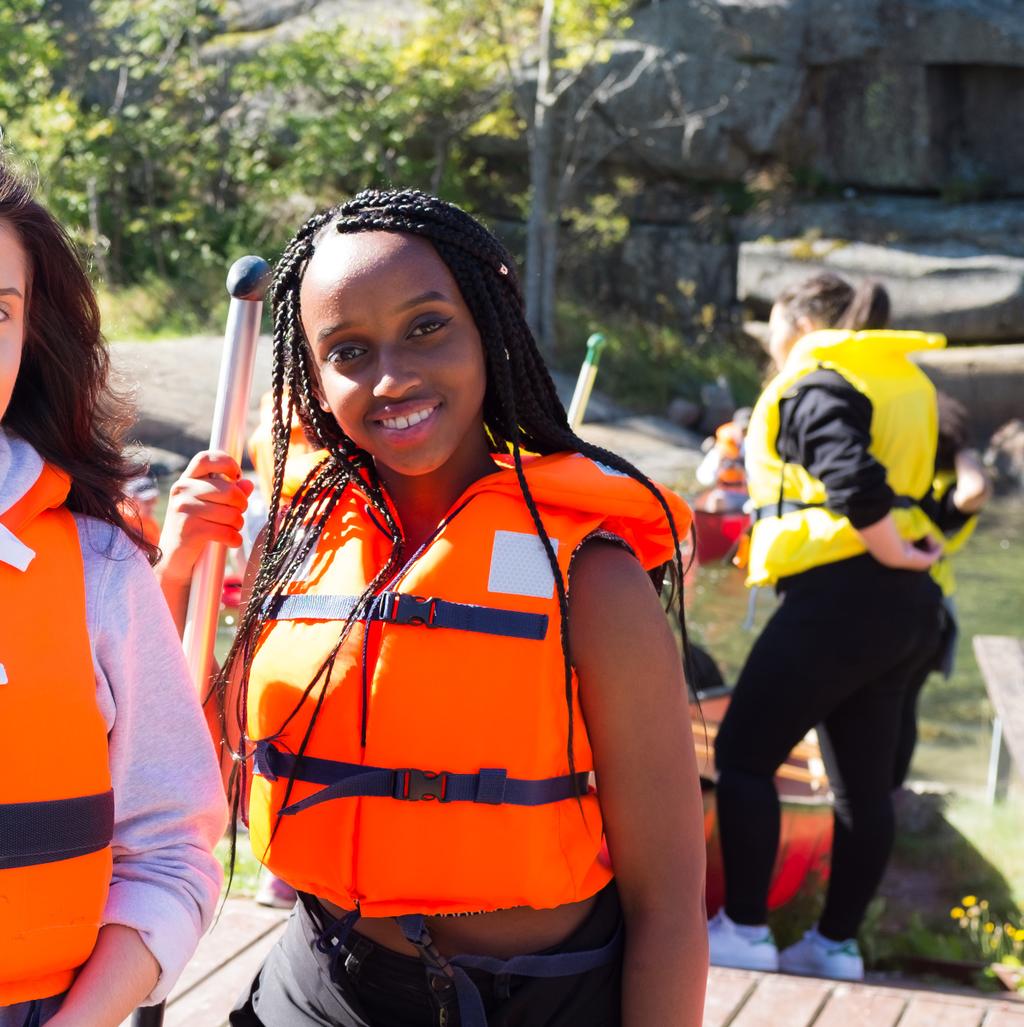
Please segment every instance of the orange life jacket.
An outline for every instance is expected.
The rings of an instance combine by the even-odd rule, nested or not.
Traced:
[[[743,463],[743,455],[744,429],[731,420],[717,428],[715,436],[715,446],[719,454],[719,464],[716,484],[725,487],[736,487],[745,488],[745,473]]]
[[[290,438],[281,495],[283,505],[290,501],[310,473],[323,459],[327,454],[326,450],[313,448],[308,441],[297,415],[293,413],[290,429]],[[268,504],[272,491],[274,459],[273,454],[273,402],[272,393],[268,392],[261,398],[260,421],[247,442],[247,450],[257,476],[260,489]]]
[[[392,544],[358,487],[348,486],[302,575],[267,605],[270,620],[259,637],[248,690],[248,734],[257,744],[249,817],[253,852],[289,884],[370,916],[453,913],[521,906],[548,908],[587,898],[607,883],[612,874],[601,858],[602,820],[597,796],[586,788],[593,761],[573,674],[575,783],[567,760],[568,727],[559,605],[552,571],[512,470],[505,468],[476,482],[461,496],[428,542],[377,595],[369,618],[357,620],[334,662],[325,691],[322,680],[302,699],[340,635],[342,619],[385,562]],[[595,531],[622,537],[648,570],[674,557],[673,538],[661,506],[642,484],[577,454],[558,454],[527,461],[525,473],[564,578],[578,545]],[[690,511],[679,497],[662,488],[681,540],[689,531]],[[325,693],[302,760],[295,760],[315,705]]]
[[[86,623],[84,575],[79,538],[72,515],[63,507],[69,488],[68,476],[47,465],[32,489],[0,517],[0,717],[9,771],[0,776],[0,1007],[64,992],[95,946],[111,877],[114,804],[109,769],[106,727],[96,702],[96,681]]]

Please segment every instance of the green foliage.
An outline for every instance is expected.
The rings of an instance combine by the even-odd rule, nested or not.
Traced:
[[[59,61],[59,52],[53,33],[43,18],[44,0],[6,0],[0,7],[0,68],[0,127],[6,131],[18,122],[28,107],[45,99],[53,87],[52,73]]]
[[[558,343],[554,355],[554,366],[567,372],[576,372],[583,357],[585,340],[594,331],[602,332],[608,341],[602,356],[598,387],[610,397],[641,411],[663,413],[671,399],[676,396],[698,397],[700,386],[723,375],[729,382],[737,402],[742,405],[751,403],[759,392],[762,379],[761,362],[754,354],[733,343],[724,327],[710,330],[694,327],[691,335],[635,316],[602,312],[566,301],[559,305]]]
[[[439,0],[394,25],[356,28],[344,24],[293,36],[263,31],[253,47],[250,33],[222,35],[226,0],[92,0],[54,6],[42,0],[7,0],[0,7],[0,125],[18,157],[39,170],[41,197],[74,234],[101,284],[112,333],[120,337],[213,327],[226,266],[247,251],[273,258],[307,214],[368,186],[415,186],[440,193],[470,208],[526,215],[531,201],[525,172],[500,177],[482,153],[524,136],[533,109],[523,73],[536,53],[543,0]],[[553,88],[566,106],[578,102],[568,84],[604,76],[611,53],[608,42],[630,25],[628,0],[555,0]],[[591,196],[574,186],[559,193],[570,237],[593,251],[620,242],[630,227],[618,204],[637,184],[622,182]],[[653,340],[640,349],[671,365],[682,342]],[[564,152],[552,175],[565,177],[570,163]],[[696,358],[699,371],[714,360],[710,351]],[[166,302],[163,323],[156,310]]]

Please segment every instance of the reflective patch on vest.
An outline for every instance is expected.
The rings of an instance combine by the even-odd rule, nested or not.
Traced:
[[[593,461],[595,465],[601,472],[607,476],[620,477],[630,477],[626,473],[598,461]]]
[[[0,523],[0,563],[5,563],[22,572],[26,571],[36,554],[32,549],[22,543],[8,528]]]
[[[494,536],[488,583],[488,592],[500,593],[548,599],[553,598],[555,582],[545,549],[539,536],[525,533],[497,530]],[[551,539],[551,544],[557,556],[559,543],[557,539]]]
[[[8,684],[8,679],[4,665],[0,662],[0,686]]]

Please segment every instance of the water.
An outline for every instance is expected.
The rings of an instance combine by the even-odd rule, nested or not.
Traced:
[[[984,510],[975,534],[955,560],[958,588],[956,599],[960,622],[960,636],[955,670],[949,681],[933,674],[920,700],[920,736],[911,776],[941,782],[967,793],[980,793],[986,780],[992,711],[971,647],[971,637],[977,634],[1021,636],[1024,632],[1024,501],[1003,499],[994,501]],[[734,682],[757,633],[770,616],[776,600],[769,590],[759,592],[754,632],[743,631],[741,625],[746,615],[749,594],[743,585],[743,575],[732,567],[717,566],[700,569],[691,588],[688,618],[694,640],[709,650],[721,667],[727,682]]]

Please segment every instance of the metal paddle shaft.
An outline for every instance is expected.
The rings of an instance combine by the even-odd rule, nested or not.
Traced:
[[[222,451],[241,462],[257,341],[259,333],[264,296],[270,273],[269,265],[259,257],[247,256],[232,264],[227,280],[227,289],[231,296],[209,448]],[[183,642],[191,674],[201,694],[205,693],[214,649],[226,551],[224,545],[211,543],[202,554],[193,572]]]
[[[570,426],[574,431],[582,424],[596,376],[600,354],[606,343],[605,335],[594,333],[587,339],[587,353],[580,371],[567,415]]]
[[[155,1006],[141,1007],[134,1012],[131,1022],[131,1027],[162,1027],[164,1019],[164,1003]]]
[[[230,302],[209,448],[226,452],[237,461],[241,460],[255,357],[264,297],[270,274],[269,264],[258,256],[246,256],[232,264],[227,279]],[[202,696],[206,691],[214,650],[226,552],[224,545],[210,543],[197,563],[192,579],[183,642],[192,678]],[[154,1006],[139,1007],[132,1016],[131,1027],[161,1027],[164,1020],[164,1002]]]

